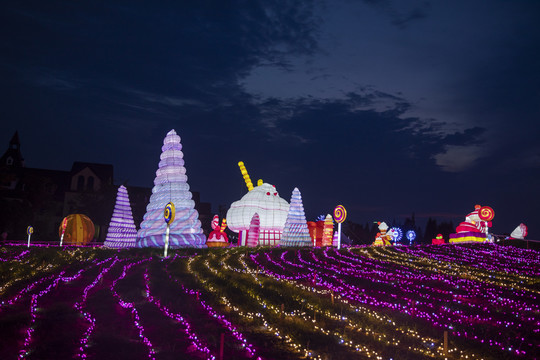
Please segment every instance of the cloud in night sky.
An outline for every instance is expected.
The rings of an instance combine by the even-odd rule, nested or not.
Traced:
[[[6,145],[17,128],[28,167],[68,169],[74,160],[114,164],[117,184],[127,180],[133,185],[152,186],[163,137],[173,127],[182,138],[190,187],[201,192],[203,201],[228,205],[246,192],[236,162],[243,160],[252,176],[275,184],[285,199],[296,185],[301,189],[308,218],[330,212],[337,203],[344,202],[352,219],[361,222],[397,218],[413,212],[448,218],[469,212],[476,202],[494,207],[502,233],[522,221],[540,225],[538,178],[540,174],[539,118],[540,58],[540,31],[537,25],[538,4],[526,1],[484,3],[371,0],[345,1],[237,1],[167,2],[153,3],[116,1],[99,4],[88,1],[73,2],[5,1],[1,7],[0,63],[3,118],[1,139]]]

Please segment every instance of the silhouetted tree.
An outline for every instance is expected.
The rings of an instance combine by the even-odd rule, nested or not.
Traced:
[[[437,233],[441,234],[447,243],[449,240],[449,236],[451,233],[455,233],[455,229],[453,224],[451,220],[450,222],[443,222],[437,226]]]
[[[431,239],[435,238],[438,234],[438,228],[436,219],[433,219],[429,216],[426,226],[423,238],[425,243],[431,243]]]

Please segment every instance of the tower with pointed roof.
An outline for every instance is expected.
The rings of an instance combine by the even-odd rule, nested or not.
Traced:
[[[20,148],[20,144],[18,132],[16,130],[10,141],[8,149],[6,151],[0,159],[0,166],[4,166],[8,167],[19,168],[24,167],[24,159],[22,156]]]

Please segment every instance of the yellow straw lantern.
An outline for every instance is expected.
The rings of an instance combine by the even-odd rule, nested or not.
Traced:
[[[251,191],[253,189],[253,185],[250,178],[246,168],[244,164],[241,160],[238,164],[238,165],[243,176],[245,182],[248,189],[248,191]]]
[[[222,221],[221,225],[220,232],[224,232],[227,226],[227,222],[225,218],[223,218]]]

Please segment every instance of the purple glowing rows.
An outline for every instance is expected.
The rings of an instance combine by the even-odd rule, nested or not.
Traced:
[[[4,262],[19,261],[31,252],[29,250],[25,250],[13,257],[5,257],[0,258],[0,261]],[[1,254],[1,256],[9,256],[9,252],[8,254]],[[21,244],[16,244],[19,245]]]
[[[392,281],[399,280],[404,283],[416,288],[415,290],[425,292],[428,297],[434,293],[449,296],[452,301],[457,299],[464,302],[464,305],[472,307],[479,307],[465,301],[469,298],[480,297],[496,306],[504,305],[513,308],[510,310],[513,317],[519,314],[513,311],[524,309],[528,311],[539,311],[540,307],[536,302],[536,294],[520,290],[512,290],[502,287],[493,287],[483,282],[458,278],[442,273],[427,272],[413,269],[400,267],[399,270],[394,272],[391,277],[386,276],[386,281]],[[353,267],[354,273],[365,270],[365,263],[369,266],[377,264],[367,258],[349,257],[336,253],[333,255],[346,260],[344,261],[335,258],[332,260],[338,260],[341,266],[349,266],[349,263],[357,261],[359,265]],[[413,284],[410,280],[411,273],[420,282],[433,281],[444,283],[446,289],[461,289],[462,295],[456,294],[456,290],[447,290],[422,284]],[[390,268],[396,264],[392,264],[383,261],[387,269],[383,267],[380,272],[369,273],[372,276],[384,276],[390,273]],[[517,299],[510,300],[507,296],[518,297],[523,297],[523,300]],[[407,276],[403,276],[402,271],[406,271]],[[512,304],[502,304],[505,302],[512,302]],[[328,256],[326,251],[324,256]]]
[[[39,298],[45,295],[58,286],[60,282],[70,282],[79,278],[80,278],[84,271],[89,270],[88,269],[80,269],[77,273],[72,276],[65,277],[62,275],[58,276],[51,284],[44,289],[35,294],[32,295],[30,307],[31,320],[29,325],[25,332],[26,336],[22,347],[19,351],[19,358],[24,358],[30,354],[30,345],[32,341],[32,336],[35,328],[35,324],[37,317],[38,306],[37,306]]]
[[[85,310],[86,303],[90,290],[94,288],[103,278],[106,273],[119,261],[118,258],[115,258],[110,265],[102,269],[102,270],[91,284],[86,287],[83,291],[83,295],[81,300],[72,306],[79,311],[84,319],[90,324],[85,331],[84,335],[80,338],[80,345],[77,353],[75,357],[86,359],[87,355],[85,351],[88,346],[88,343],[91,336],[96,325],[96,321],[90,312],[86,311]],[[96,265],[101,265],[111,260],[107,259]]]
[[[427,248],[397,247],[394,250],[417,256],[428,257],[434,260],[440,260],[473,267],[485,270],[504,272],[530,276],[540,276],[540,256],[537,251],[521,249],[507,246],[502,246],[494,244],[473,244],[465,246],[455,245],[431,246]]]
[[[256,352],[252,344],[248,343],[246,338],[244,334],[243,334],[223,315],[214,310],[213,308],[204,301],[199,299],[199,292],[200,291],[188,288],[183,284],[176,279],[174,279],[172,275],[168,273],[169,278],[182,288],[185,293],[191,296],[196,298],[199,302],[202,308],[206,310],[210,317],[217,319],[232,335],[238,341],[240,346],[245,349],[248,353],[248,357],[252,357],[255,356]],[[168,270],[169,261],[166,268],[168,272]]]
[[[210,349],[200,340],[198,335],[193,331],[190,323],[179,313],[175,313],[165,306],[161,304],[160,300],[153,296],[150,290],[149,278],[148,274],[148,270],[147,268],[144,274],[146,296],[150,302],[156,306],[164,315],[178,322],[183,325],[184,331],[188,337],[191,341],[192,345],[198,350],[204,354],[208,360],[215,360],[216,356],[212,354]]]
[[[394,265],[358,256],[354,257],[348,256],[346,262],[336,259],[340,255],[336,252],[330,256],[327,249],[324,253],[326,259],[318,259],[311,253],[311,259],[307,260],[300,256],[301,252],[297,252],[297,263],[290,261],[284,261],[286,253],[282,253],[279,257],[281,261],[269,259],[268,252],[266,256],[272,266],[277,266],[279,274],[269,270],[267,265],[264,269],[269,275],[278,278],[298,281],[310,277],[317,278],[317,286],[337,293],[346,298],[373,308],[387,308],[427,320],[430,324],[443,328],[449,323],[456,324],[463,324],[464,328],[479,322],[484,322],[496,327],[520,327],[522,323],[517,323],[506,321],[497,321],[487,316],[481,317],[477,314],[464,313],[468,304],[464,301],[465,309],[455,311],[443,306],[433,307],[432,302],[453,300],[439,297],[443,295],[449,295],[447,291],[424,286],[419,284],[430,279],[429,274],[402,267],[397,272]],[[486,284],[460,279],[452,279],[441,275],[431,276],[432,280],[444,281],[449,286],[461,286],[470,291],[476,289],[477,295],[487,290],[487,297],[499,293],[501,289],[491,288]],[[400,293],[405,294],[397,299],[384,292],[360,288],[348,283],[351,277],[392,286],[393,290],[388,293]],[[525,314],[521,313],[521,321],[529,322],[529,327],[533,328],[538,326],[538,320],[532,312]],[[507,349],[504,342],[511,340],[522,340],[509,338],[489,341],[502,349]],[[464,331],[455,330],[453,334],[472,339],[478,338],[473,334],[469,334]],[[529,308],[535,307],[535,296],[531,296],[528,300]],[[509,310],[512,314],[521,310],[516,306]],[[478,312],[489,312],[488,309],[478,307]],[[513,350],[515,354],[524,354],[524,351]],[[284,271],[284,264],[290,267],[290,271]],[[431,297],[430,302],[418,300]],[[259,260],[259,266],[265,267]],[[400,288],[396,289],[395,282]],[[282,273],[289,272],[289,276]],[[528,345],[535,347],[532,343]]]
[[[69,282],[81,278],[83,274],[92,268],[104,265],[99,274],[84,288],[80,299],[72,306],[81,313],[81,317],[87,322],[86,330],[80,339],[80,343],[74,358],[87,358],[86,350],[91,336],[96,326],[96,320],[86,308],[87,299],[96,286],[103,278],[119,261],[117,257],[113,257],[98,262],[94,260],[87,268],[79,270],[74,276],[65,276],[65,270],[57,274],[42,278],[30,284],[9,300],[3,302],[3,306],[12,305],[20,300],[25,296],[31,296],[30,306],[31,320],[26,332],[24,343],[19,352],[19,357],[24,358],[30,353],[33,333],[36,325],[39,298],[49,293],[61,283]],[[145,259],[138,262],[125,265],[121,275],[115,279],[110,287],[111,292],[121,307],[131,310],[134,325],[139,331],[139,336],[148,349],[148,358],[154,359],[156,354],[153,344],[145,335],[145,330],[137,310],[134,304],[124,300],[115,288],[116,284],[127,275],[131,268],[149,260]],[[204,346],[196,333],[192,331],[190,324],[179,314],[171,312],[158,301],[150,292],[148,273],[144,273],[145,287],[148,300],[155,305],[167,316],[180,322],[185,328],[186,333],[198,350],[207,355],[209,360],[217,358],[210,354],[208,347]],[[256,355],[252,344],[248,343],[244,335],[228,320],[203,301],[200,301],[202,307],[208,312],[208,316],[216,319],[226,328],[245,350],[249,359]],[[46,288],[34,294],[30,294],[41,285],[54,279]],[[193,296],[198,292],[185,287],[179,283],[185,293]]]
[[[519,328],[524,324],[533,329],[539,325],[538,319],[531,310],[536,306],[536,294],[525,294],[519,291],[513,290],[514,295],[528,295],[528,308],[522,309],[522,304],[505,304],[506,309],[497,301],[490,301],[494,304],[473,304],[467,301],[457,300],[460,310],[452,309],[443,305],[447,298],[438,298],[437,293],[438,289],[416,284],[411,291],[406,291],[413,294],[415,292],[424,298],[432,297],[429,308],[423,315],[418,306],[426,306],[426,303],[408,298],[414,306],[414,316],[427,318],[434,325],[440,325],[444,326],[445,322],[456,323],[466,328],[481,324],[491,327],[495,332],[497,328]],[[430,279],[443,282],[442,287],[461,287],[463,291],[469,294],[474,292],[474,296],[468,296],[466,300],[474,298],[478,300],[483,297],[492,300],[494,296],[498,296],[502,293],[511,293],[509,289],[498,287],[492,287],[488,284],[480,282],[461,279],[452,279],[447,276],[438,274]],[[507,349],[504,344],[510,341],[522,340],[518,338],[505,338],[500,332],[494,335],[503,341],[490,340],[490,345],[496,345],[503,349]],[[421,283],[425,281],[421,273],[415,273],[414,269],[410,269],[409,273],[413,273]],[[454,334],[476,339],[476,336],[455,330]],[[503,318],[515,318],[521,322],[499,320],[495,319],[497,315]],[[395,276],[396,280],[401,273],[396,272]],[[441,303],[437,307],[430,306],[437,303]],[[449,300],[455,303],[456,298]],[[488,315],[490,316],[480,316],[479,314]],[[507,312],[504,314],[502,308]],[[397,288],[391,291],[396,292]]]
[[[494,274],[490,271],[480,270],[479,268],[454,266],[456,262],[444,263],[440,264],[440,260],[431,260],[430,267],[439,268],[439,272],[446,276],[443,279],[455,281],[451,285],[458,289],[461,288],[466,293],[457,296],[458,300],[466,302],[470,298],[480,297],[498,307],[502,305],[511,307],[515,309],[523,309],[527,311],[540,311],[540,304],[537,304],[538,291],[531,287],[522,285],[522,281],[527,278],[522,276],[512,275],[504,275],[507,273],[502,273]],[[430,259],[425,257],[418,257],[414,255],[409,255],[401,249],[396,251],[388,249],[383,250],[377,250],[377,258],[385,263],[384,258],[392,258],[394,262],[407,263],[413,267],[415,262],[426,262],[422,259]],[[469,284],[468,280],[459,276],[464,272],[470,272],[474,275],[471,284],[482,284],[487,286],[485,288],[473,290],[467,288],[461,285]],[[514,313],[517,317],[521,317]]]
[[[88,354],[84,353],[87,348],[89,339],[96,325],[92,314],[85,310],[85,304],[91,289],[92,289],[102,280],[104,275],[118,262],[117,258],[113,259],[106,259],[100,262],[93,261],[92,266],[79,270],[74,276],[64,276],[65,271],[60,272],[52,282],[44,289],[35,294],[32,294],[30,305],[31,320],[26,332],[23,346],[19,351],[19,358],[23,358],[30,354],[30,347],[37,317],[38,303],[39,298],[49,293],[62,282],[66,283],[81,278],[84,272],[93,267],[102,265],[108,262],[112,263],[103,269],[89,285],[84,288],[81,300],[75,303],[73,307],[79,311],[84,319],[89,323],[86,330],[80,340],[80,345],[75,356],[77,358],[86,358]],[[143,259],[141,261],[124,266],[123,270],[121,275],[113,281],[110,290],[117,299],[118,303],[123,307],[129,309],[132,313],[134,325],[139,331],[139,336],[144,344],[148,347],[148,357],[154,359],[155,351],[150,341],[145,335],[145,330],[141,323],[138,312],[133,303],[124,301],[115,289],[116,283],[127,275],[129,269],[151,259]],[[55,276],[53,275],[34,282],[23,289],[10,300],[3,302],[3,305],[12,305],[22,298],[22,296],[29,293],[39,285]],[[197,338],[197,335],[188,331],[189,338]],[[209,357],[209,359],[215,359],[215,357]]]

